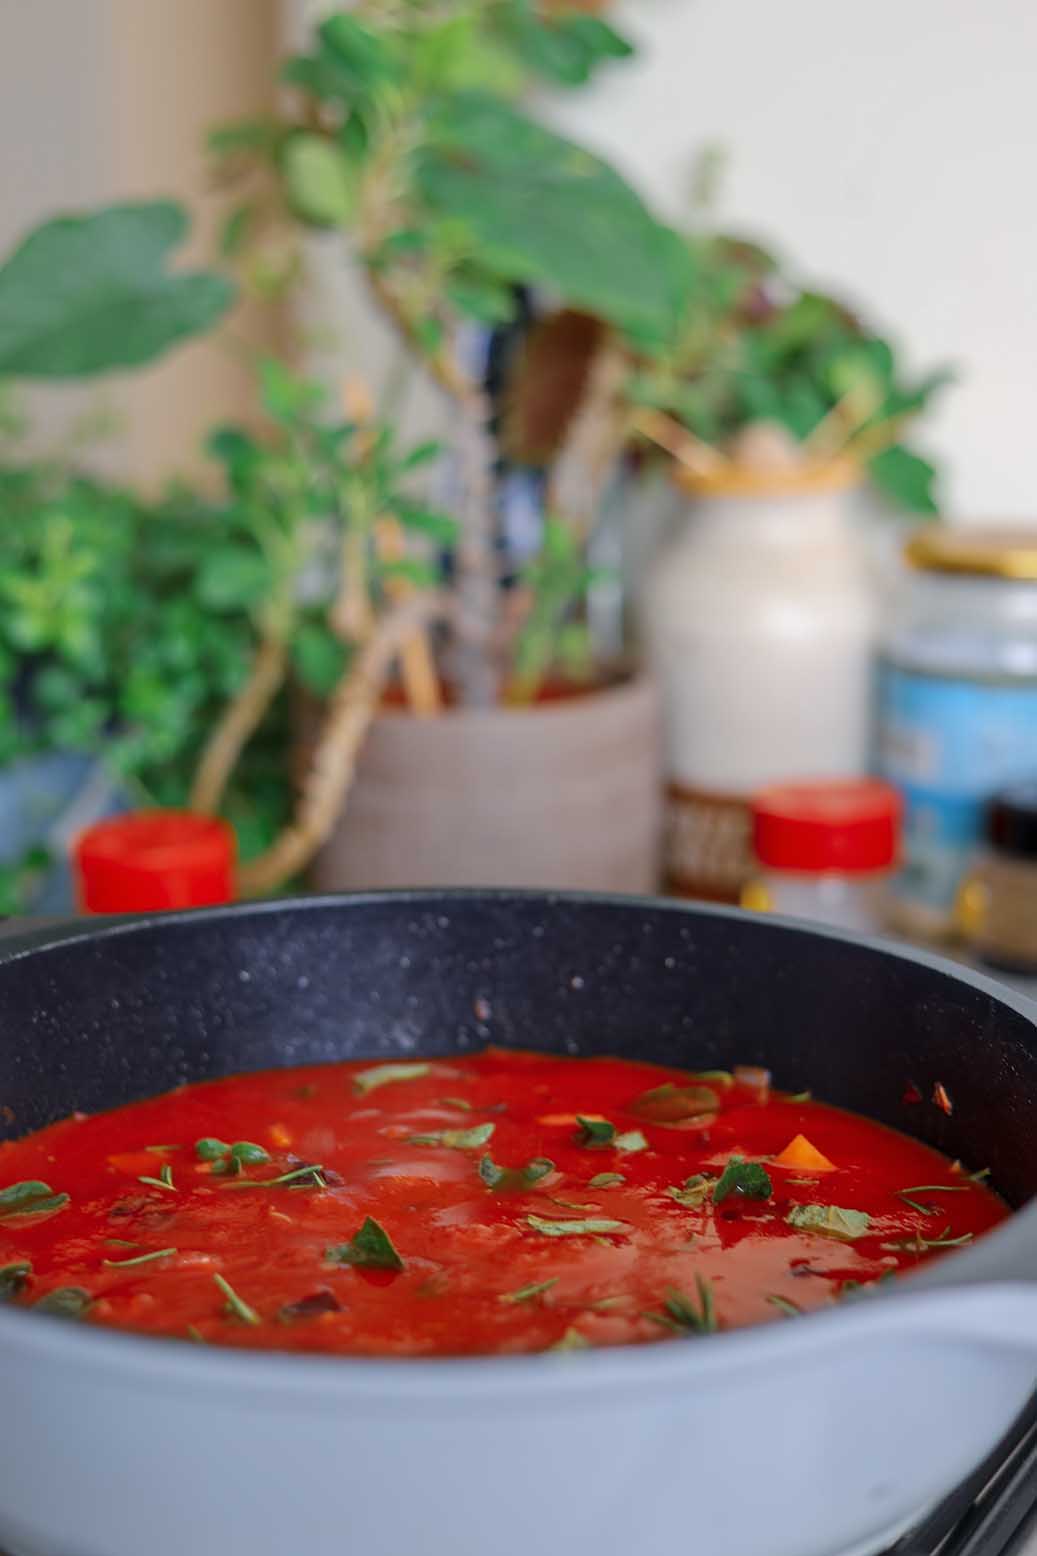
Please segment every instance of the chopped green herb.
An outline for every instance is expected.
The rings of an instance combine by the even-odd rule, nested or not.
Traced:
[[[229,1189],[261,1189],[286,1185],[298,1188],[326,1188],[327,1184],[322,1174],[322,1164],[306,1164],[271,1179],[247,1179],[243,1177],[222,1187]]]
[[[623,1153],[632,1154],[639,1152],[648,1148],[648,1141],[640,1129],[616,1135],[613,1143],[616,1149]]]
[[[872,1290],[895,1278],[895,1271],[887,1270],[874,1280],[863,1282],[851,1279],[845,1280],[840,1284],[837,1295],[839,1300],[851,1300]]]
[[[207,1342],[204,1337],[196,1326],[192,1324],[188,1324],[185,1331],[188,1339],[197,1344],[206,1344]]]
[[[670,1124],[714,1112],[719,1105],[716,1092],[706,1085],[678,1086],[671,1081],[642,1093],[630,1105],[631,1110],[656,1123]]]
[[[624,1184],[626,1180],[622,1174],[611,1172],[605,1172],[595,1175],[588,1183],[588,1187],[592,1189],[610,1187]]]
[[[716,1180],[709,1175],[695,1174],[686,1179],[683,1187],[670,1186],[664,1191],[674,1200],[687,1208],[697,1208],[701,1206],[715,1185]]]
[[[143,1148],[148,1152],[162,1154],[175,1152],[183,1148],[178,1144],[160,1144],[158,1145],[148,1145]]]
[[[845,1209],[831,1205],[807,1204],[792,1206],[786,1218],[787,1223],[799,1229],[813,1231],[847,1241],[851,1241],[866,1235],[872,1220],[868,1213],[853,1209]]]
[[[598,1208],[593,1202],[578,1202],[566,1199],[556,1195],[545,1194],[544,1197],[554,1204],[566,1209],[582,1211],[587,1210],[593,1211]]]
[[[33,1304],[34,1311],[58,1317],[69,1318],[83,1318],[93,1303],[92,1295],[82,1287],[62,1287],[52,1290]]]
[[[652,1314],[645,1315],[657,1323],[680,1332],[689,1332],[699,1334],[715,1333],[718,1328],[711,1282],[697,1274],[696,1283],[700,1305],[695,1307],[693,1301],[678,1290],[672,1289],[668,1292],[664,1302],[664,1313],[660,1315]]]
[[[557,1284],[559,1277],[554,1277],[545,1281],[524,1286],[514,1291],[500,1295],[497,1300],[501,1303],[510,1305],[528,1302],[536,1299]]]
[[[8,1301],[20,1294],[27,1284],[32,1272],[32,1264],[27,1261],[19,1261],[0,1266],[0,1303]]]
[[[105,1246],[132,1248],[142,1247],[140,1243],[130,1240],[114,1237],[104,1239]]]
[[[260,1325],[261,1320],[257,1312],[239,1296],[222,1275],[214,1273],[213,1280],[226,1299],[224,1311],[227,1316],[232,1316],[253,1327]]]
[[[178,1250],[174,1246],[154,1251],[126,1259],[115,1261],[108,1259],[103,1260],[104,1265],[117,1269],[134,1267],[176,1254]]]
[[[211,1137],[207,1137],[198,1140],[195,1145],[195,1153],[198,1160],[205,1162],[215,1162],[227,1156],[230,1152],[231,1148],[230,1144]]]
[[[330,1262],[372,1268],[399,1270],[404,1269],[404,1262],[394,1246],[389,1236],[377,1221],[367,1216],[360,1229],[347,1243],[325,1249],[325,1257]]]
[[[25,1180],[0,1191],[0,1221],[22,1216],[48,1214],[64,1208],[69,1202],[69,1195],[65,1193],[55,1193],[47,1183],[37,1180]]]
[[[262,1146],[252,1142],[240,1141],[231,1146],[231,1157],[246,1165],[251,1165],[269,1162],[271,1158],[269,1153]]]
[[[478,1172],[481,1179],[492,1191],[517,1190],[534,1186],[554,1171],[554,1163],[548,1158],[533,1158],[522,1169],[511,1169],[502,1167],[495,1163],[489,1155],[484,1155],[479,1161]]]
[[[722,1069],[696,1071],[696,1078],[702,1081],[720,1084],[726,1087],[734,1087],[734,1076],[732,1072]]]
[[[778,1294],[767,1294],[766,1301],[778,1309],[787,1317],[801,1316],[802,1309],[794,1302]]]
[[[599,1218],[560,1221],[545,1219],[533,1214],[526,1216],[527,1224],[534,1230],[548,1236],[557,1237],[583,1235],[597,1235],[626,1231],[627,1224],[618,1220]]]
[[[550,1352],[569,1352],[591,1348],[591,1344],[575,1327],[568,1327],[560,1339],[546,1349]]]
[[[488,1143],[495,1131],[495,1126],[492,1122],[478,1125],[466,1130],[446,1130],[425,1134],[409,1136],[408,1144],[420,1145],[441,1146],[461,1150],[478,1148]]]
[[[971,1183],[979,1183],[990,1177],[991,1169],[985,1168],[966,1175],[967,1181]]]
[[[811,1090],[806,1090],[792,1094],[787,1094],[784,1099],[787,1103],[805,1103],[811,1101],[812,1095]]]
[[[773,1191],[771,1179],[763,1166],[758,1163],[748,1162],[738,1156],[732,1156],[713,1189],[713,1200],[716,1205],[736,1193],[746,1198],[764,1200],[770,1197]]]
[[[173,1180],[172,1168],[169,1164],[165,1164],[161,1167],[158,1178],[142,1174],[137,1180],[143,1184],[175,1193],[175,1186]]]
[[[902,1191],[897,1191],[897,1196],[908,1206],[924,1216],[933,1216],[937,1214],[936,1208],[934,1206],[922,1204],[912,1198],[906,1193]]]
[[[461,1111],[470,1112],[477,1110],[474,1103],[462,1097],[454,1097],[452,1096],[441,1099],[441,1106],[448,1107]]]
[[[927,1192],[967,1192],[966,1185],[940,1185],[928,1184],[911,1186],[903,1190],[896,1192],[901,1196],[912,1194]]]
[[[413,1062],[411,1063],[385,1063],[357,1073],[353,1078],[353,1087],[360,1095],[365,1096],[385,1085],[419,1079],[431,1073],[429,1063]]]
[[[589,1119],[577,1114],[577,1122],[580,1128],[578,1143],[585,1147],[603,1147],[612,1144],[616,1138],[616,1129],[614,1125],[606,1120]]]
[[[917,1232],[912,1238],[899,1242],[888,1242],[881,1244],[883,1250],[921,1253],[933,1248],[962,1246],[973,1239],[973,1232],[967,1232],[957,1237],[949,1236],[950,1228],[946,1227],[936,1238],[926,1238]]]
[[[614,1295],[586,1303],[588,1310],[599,1312],[612,1310],[628,1303],[630,1298],[624,1295]]]

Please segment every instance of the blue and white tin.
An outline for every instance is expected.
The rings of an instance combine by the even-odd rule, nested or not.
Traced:
[[[947,529],[940,526],[916,536],[906,549],[912,571],[882,653],[879,685],[878,764],[881,774],[901,788],[905,801],[902,867],[891,888],[891,917],[898,928],[931,936],[951,931],[959,883],[980,837],[985,804],[991,793],[1007,783],[1037,776],[1037,532]]]

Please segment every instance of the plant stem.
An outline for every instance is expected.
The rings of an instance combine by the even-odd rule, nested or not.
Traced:
[[[269,629],[261,639],[248,679],[226,708],[205,746],[196,772],[189,799],[190,809],[205,814],[217,812],[227,784],[247,743],[261,722],[283,682],[287,666],[287,650],[283,634]]]
[[[443,597],[429,592],[400,602],[384,614],[352,668],[344,675],[328,705],[326,716],[302,786],[293,820],[264,853],[240,869],[238,883],[242,896],[262,896],[303,870],[332,831],[343,810],[361,745],[378,708],[393,661],[404,643],[419,629],[447,611]]]

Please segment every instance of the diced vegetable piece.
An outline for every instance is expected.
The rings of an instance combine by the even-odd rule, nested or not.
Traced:
[[[823,1173],[837,1170],[834,1164],[807,1139],[802,1133],[796,1135],[773,1161],[773,1166],[806,1173]]]

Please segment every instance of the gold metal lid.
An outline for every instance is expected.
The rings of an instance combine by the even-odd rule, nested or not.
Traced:
[[[927,571],[1037,581],[1037,528],[1009,527],[967,529],[935,524],[919,530],[905,546],[905,558],[913,567]]]

